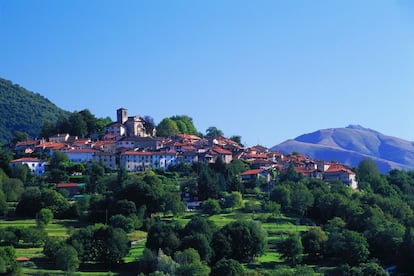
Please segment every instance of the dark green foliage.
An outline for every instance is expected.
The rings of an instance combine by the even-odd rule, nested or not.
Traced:
[[[7,118],[7,120],[0,120],[0,141],[7,142],[12,140],[14,132],[18,131],[27,133],[31,137],[39,137],[40,132],[45,121],[56,122],[59,116],[67,116],[67,112],[59,108],[47,99],[40,95],[29,91],[7,80],[0,78],[0,118]]]
[[[295,265],[301,262],[303,250],[303,246],[300,237],[296,232],[295,234],[293,234],[289,235],[289,237],[279,243],[277,247],[279,252],[282,254],[282,258],[290,264]]]
[[[79,229],[69,238],[68,242],[75,248],[78,253],[79,259],[83,262],[93,261],[106,264],[111,266],[112,265],[120,262],[128,253],[130,248],[130,244],[126,233],[121,229],[99,224],[88,226],[88,227]]]
[[[242,275],[243,271],[243,268],[241,264],[237,261],[233,259],[222,259],[216,263],[212,269],[211,274],[209,275],[216,276],[220,276],[224,275],[229,276],[237,276]]]
[[[72,246],[68,245],[65,245],[58,249],[56,253],[56,265],[58,268],[67,272],[72,272],[76,271],[79,267],[80,263],[77,252]]]
[[[165,254],[170,255],[177,249],[178,249],[181,243],[179,238],[175,229],[172,225],[161,222],[157,222],[149,229],[146,243],[145,247],[157,252],[160,248]]]
[[[207,128],[206,132],[205,137],[212,137],[210,138],[214,137],[223,136],[223,132],[216,127],[213,126],[209,126],[211,127]]]
[[[13,275],[13,273],[11,273],[17,269],[16,256],[16,252],[14,248],[10,246],[0,246],[0,273],[8,275],[8,274]]]
[[[43,228],[49,224],[53,218],[53,213],[50,209],[46,208],[43,208],[37,213],[36,218],[36,223],[39,228]]]
[[[236,221],[226,225],[215,234],[213,238],[212,245],[215,255],[215,260],[219,260],[223,258],[232,258],[241,262],[246,262],[250,261],[255,257],[264,253],[266,241],[266,233],[258,222],[253,221],[249,222]]]
[[[211,215],[218,214],[221,210],[218,200],[212,199],[208,199],[204,201],[203,200],[201,207],[201,211],[205,214]]]
[[[45,240],[45,241],[43,249],[43,254],[47,257],[52,260],[55,260],[56,256],[56,252],[62,247],[65,245],[65,241],[59,238],[55,237],[47,237]]]
[[[208,239],[204,234],[195,234],[191,235],[188,235],[183,238],[181,246],[182,249],[193,248],[198,251],[199,254],[201,259],[206,262],[209,262],[211,257],[212,257],[213,252]]]

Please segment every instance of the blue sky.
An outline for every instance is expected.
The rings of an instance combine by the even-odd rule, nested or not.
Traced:
[[[335,0],[299,0],[245,1],[241,0],[193,1],[171,1],[39,0],[35,1],[11,0],[0,0],[0,76],[46,97],[59,106],[70,111],[88,109],[97,116],[115,118],[115,110],[120,107],[126,107],[131,115],[150,115],[158,122],[166,117],[184,114],[191,116],[198,130],[204,132],[210,126],[216,126],[228,136],[241,135],[244,143],[250,146],[260,144],[270,147],[283,141],[318,129],[358,124],[391,135],[414,141],[414,2],[409,0]]]

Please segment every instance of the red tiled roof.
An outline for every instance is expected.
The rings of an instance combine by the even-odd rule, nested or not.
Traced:
[[[71,149],[64,152],[69,153],[95,153],[99,152],[99,151],[91,149]]]
[[[219,147],[214,147],[213,150],[214,151],[219,154],[230,155],[232,155],[232,153],[228,150],[223,149]]]
[[[54,149],[56,150],[61,149],[66,147],[66,145],[62,143],[52,142],[47,142],[40,144],[35,147],[38,148],[47,148]]]
[[[263,169],[252,169],[254,170],[249,170],[244,172],[241,174],[242,176],[247,175],[256,175],[264,171]]]
[[[176,136],[183,139],[199,140],[201,139],[201,138],[195,135],[187,134],[177,134]]]
[[[57,183],[57,188],[67,188],[78,187],[78,183],[59,183],[58,185]]]
[[[37,141],[31,140],[29,141],[21,141],[16,143],[16,146],[24,146],[33,145],[37,144]]]
[[[324,172],[327,173],[332,173],[341,172],[345,172],[349,174],[353,174],[355,173],[343,165],[341,164],[332,164],[334,165],[330,165],[328,169]]]
[[[16,261],[21,262],[29,261],[31,259],[27,257],[25,257],[21,256],[23,257],[18,257],[17,256]]]
[[[21,158],[10,161],[13,163],[22,162],[43,162],[37,158],[29,158],[25,157],[27,158]]]
[[[127,151],[121,154],[124,155],[151,155],[154,153],[150,152],[146,152],[132,151]]]
[[[110,140],[105,140],[101,141],[97,141],[94,145],[94,147],[100,147],[106,145],[112,144],[116,144],[116,141]]]

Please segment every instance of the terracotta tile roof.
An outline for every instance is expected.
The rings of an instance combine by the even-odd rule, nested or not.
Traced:
[[[195,135],[187,134],[178,134],[175,136],[183,139],[197,140],[200,140],[201,138]]]
[[[264,171],[264,169],[252,169],[254,170],[249,170],[244,172],[241,174],[242,176],[249,175],[256,175]]]
[[[100,147],[105,145],[116,144],[116,141],[110,140],[101,140],[103,141],[99,141],[95,142],[94,147]]]
[[[329,168],[324,172],[330,174],[331,173],[344,172],[350,174],[356,174],[348,168],[341,164],[333,164],[329,166]]]
[[[16,143],[16,146],[27,146],[36,145],[38,142],[34,140],[29,140],[31,141],[21,141]]]
[[[217,153],[219,154],[228,155],[232,155],[232,154],[229,150],[223,149],[219,147],[214,147],[212,150]]]
[[[62,149],[67,147],[67,145],[62,143],[52,142],[45,142],[36,146],[36,148],[46,148],[56,150]]]
[[[43,162],[37,158],[31,158],[25,157],[27,158],[21,158],[10,161],[10,162],[14,163],[23,162]]]
[[[64,152],[69,153],[95,153],[99,152],[99,151],[92,149],[71,149]]]
[[[67,188],[78,187],[78,183],[59,183],[58,185],[57,183],[57,188]]]
[[[151,152],[147,152],[131,151],[127,151],[121,154],[124,155],[149,155],[147,156],[154,154]]]

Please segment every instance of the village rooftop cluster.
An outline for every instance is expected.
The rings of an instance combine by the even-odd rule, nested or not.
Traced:
[[[117,121],[110,124],[105,128],[106,135],[100,140],[93,141],[89,138],[80,138],[71,136],[67,133],[54,135],[47,140],[41,139],[21,142],[17,142],[14,148],[15,154],[22,157],[11,161],[12,166],[26,164],[32,172],[38,175],[43,175],[47,167],[47,161],[30,157],[35,153],[47,153],[51,155],[57,151],[66,153],[70,161],[89,164],[94,161],[101,164],[111,172],[123,168],[130,172],[144,171],[150,169],[167,169],[173,164],[198,162],[213,163],[220,157],[225,164],[237,159],[251,163],[251,169],[241,173],[242,180],[250,180],[254,178],[262,178],[269,182],[273,180],[271,171],[281,172],[293,165],[296,172],[305,177],[322,179],[328,182],[339,181],[356,190],[358,185],[354,172],[343,164],[318,160],[313,160],[303,155],[297,154],[285,155],[279,152],[271,151],[267,148],[260,145],[247,148],[240,144],[223,136],[204,138],[187,134],[178,134],[172,137],[155,137],[155,129],[151,136],[145,132],[142,118],[138,116],[128,117],[127,109],[121,108],[117,111]]]

